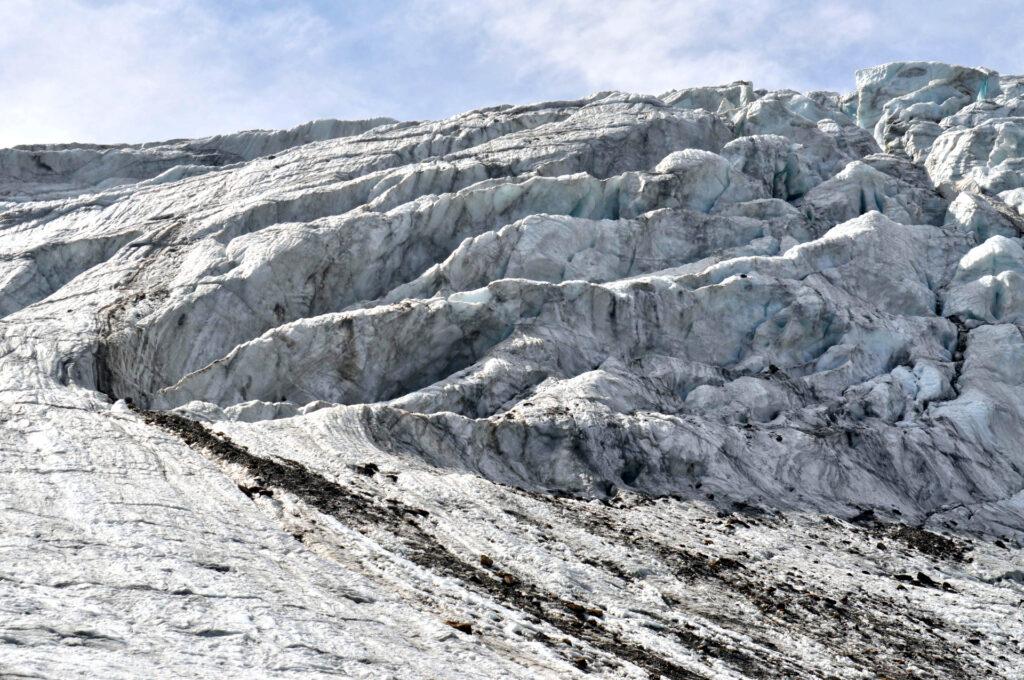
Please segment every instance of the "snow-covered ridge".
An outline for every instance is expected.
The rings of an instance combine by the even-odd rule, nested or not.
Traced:
[[[361,121],[315,120],[288,130],[254,130],[205,138],[176,140],[131,145],[61,144],[26,145],[0,150],[0,200],[23,201],[62,198],[98,191],[143,180],[169,181],[204,172],[208,169],[268,156],[296,146],[359,134],[375,127],[396,123],[392,118],[379,118]]]
[[[758,90],[744,82],[646,96],[606,91],[584,99],[479,109],[440,122],[318,121],[294,129],[130,146],[49,145],[0,150],[0,515],[11,537],[0,555],[0,602],[12,603],[0,631],[0,670],[30,676],[183,677],[213,672],[254,677],[788,677],[894,676],[918,668],[922,677],[1011,677],[1024,661],[1022,538],[1024,534],[1024,80],[986,70],[917,61],[861,70],[854,94]]]

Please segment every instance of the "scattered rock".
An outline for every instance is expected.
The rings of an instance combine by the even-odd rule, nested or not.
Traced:
[[[461,632],[467,634],[473,634],[473,629],[472,624],[466,622],[454,620],[445,620],[445,624],[452,627]]]

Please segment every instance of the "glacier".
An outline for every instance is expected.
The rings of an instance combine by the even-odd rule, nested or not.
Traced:
[[[296,128],[133,145],[32,145],[0,150],[0,611],[0,676],[38,678],[476,678],[1019,678],[1024,653],[1024,77],[934,62],[898,62],[858,71],[853,93],[764,91],[747,82],[646,95],[604,91],[581,99],[479,109],[439,121],[320,120]]]

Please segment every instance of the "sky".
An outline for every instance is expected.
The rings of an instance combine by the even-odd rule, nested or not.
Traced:
[[[0,0],[0,145],[60,142],[142,142],[261,128],[287,128],[318,117],[348,119],[387,116],[403,120],[436,119],[481,106],[579,97],[609,89],[656,94],[676,88],[752,79],[756,87],[851,91],[856,69],[898,60],[934,60],[993,68],[1003,73],[1024,73],[1024,17],[1017,0],[956,1],[637,0]]]

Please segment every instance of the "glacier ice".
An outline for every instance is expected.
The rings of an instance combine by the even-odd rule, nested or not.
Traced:
[[[764,91],[745,81],[650,95],[604,92],[580,99],[481,109],[440,121],[316,121],[296,128],[136,145],[39,145],[0,150],[0,522],[0,673],[15,677],[438,677],[791,678],[1015,676],[1024,662],[1024,448],[1024,77],[934,62],[905,62],[860,70],[855,93]]]

